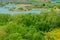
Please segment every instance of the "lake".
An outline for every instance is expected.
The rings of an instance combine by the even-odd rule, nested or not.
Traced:
[[[10,4],[9,4],[7,5],[6,5],[2,7],[0,7],[0,13],[9,14],[14,14],[25,13],[23,14],[30,13],[37,13],[37,14],[41,13],[42,10],[41,9],[33,8],[31,10],[23,11],[25,10],[21,11],[9,11],[9,8],[13,8],[18,9],[20,7],[21,7],[23,6],[14,6]],[[23,8],[24,8],[25,7],[23,7]]]
[[[0,13],[6,13],[11,14],[22,13],[40,13],[41,11],[42,10],[34,9],[28,11],[24,11],[16,12],[18,11],[14,12],[16,11],[10,11],[6,8],[0,7]]]

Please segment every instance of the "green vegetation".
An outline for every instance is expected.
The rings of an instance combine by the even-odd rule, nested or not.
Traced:
[[[55,28],[60,28],[60,12],[50,11],[52,12],[43,12],[39,14],[30,14],[32,13],[24,14],[18,14],[14,15],[6,14],[0,14],[0,40],[45,40],[45,36],[44,38],[45,34],[46,36],[45,32],[53,31],[51,30]],[[54,40],[55,39],[51,37],[47,38],[50,40]]]
[[[16,10],[14,9],[16,8],[10,8],[7,10],[12,11]]]
[[[17,2],[14,0],[14,2],[10,2],[11,3],[11,5],[16,5],[17,6],[17,4],[19,4],[18,6],[19,6],[19,8],[16,9],[15,7],[12,7],[12,8],[8,8],[9,11],[17,11],[17,12],[20,12],[20,11],[28,11],[28,10],[31,10],[32,8],[42,9],[42,10],[40,14],[34,13],[33,14],[32,13],[27,13],[27,14],[21,13],[21,14],[14,14],[14,15],[10,15],[10,14],[2,14],[2,13],[0,13],[0,40],[57,40],[58,38],[60,38],[60,31],[59,30],[60,30],[60,4],[57,3],[52,3],[49,1],[49,2],[39,2],[37,0],[30,0],[28,2],[25,2],[23,3],[23,2]],[[1,2],[0,5],[1,7],[4,7],[4,6],[9,4],[9,2],[7,2],[6,4]],[[23,5],[23,7],[20,7],[20,4],[29,4],[26,6]],[[46,9],[49,10],[49,12],[46,12],[46,10],[44,11],[44,9]],[[28,6],[30,4],[30,6]],[[55,33],[57,33],[55,34]],[[1,0],[2,1],[2,0]],[[59,29],[58,29],[59,28]],[[59,35],[59,36],[58,36]],[[60,39],[59,40],[60,40]]]

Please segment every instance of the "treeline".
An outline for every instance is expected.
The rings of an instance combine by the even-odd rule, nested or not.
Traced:
[[[11,2],[15,3],[20,2],[18,3],[22,2],[22,3],[26,2],[24,3],[29,2],[36,2],[40,0],[0,0],[1,4],[2,3],[6,2],[4,3]]]

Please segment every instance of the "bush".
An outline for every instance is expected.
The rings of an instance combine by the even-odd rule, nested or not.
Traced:
[[[22,38],[22,36],[18,33],[13,33],[9,35],[2,40],[21,40]]]
[[[11,8],[9,8],[9,11],[15,11],[15,7]]]
[[[0,28],[2,28],[0,29],[1,32],[1,35],[4,35],[2,37],[0,37],[1,40],[15,40],[15,37],[17,40],[21,39],[20,40],[45,40],[45,38],[44,38],[44,33],[42,33],[42,32],[48,32],[51,31],[53,29],[58,27],[60,28],[60,12],[55,12],[54,10],[50,12],[43,12],[39,14],[31,14],[31,13],[28,13],[28,14],[16,14],[16,15],[9,15],[9,14],[0,14]],[[3,29],[1,30],[1,29]],[[41,31],[43,31],[41,32]],[[3,33],[3,32],[5,32]],[[4,26],[4,27],[3,26]],[[5,33],[5,34],[4,33]],[[53,40],[53,39],[52,40]]]
[[[33,36],[33,40],[45,40],[41,32],[36,32],[38,33],[34,33]]]
[[[12,18],[12,16],[8,14],[0,14],[0,25],[2,25],[6,24],[12,20],[11,16]]]

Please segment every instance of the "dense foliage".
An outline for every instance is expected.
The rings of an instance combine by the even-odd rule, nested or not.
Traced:
[[[53,11],[51,12],[44,12],[46,13],[43,12],[39,14],[33,14],[35,13],[31,14],[32,13],[24,14],[18,14],[14,15],[6,14],[0,14],[0,40],[45,40],[44,36],[45,36],[44,32],[46,32],[50,31],[54,28],[60,27],[60,12],[57,12]],[[54,40],[52,38],[48,40]]]

